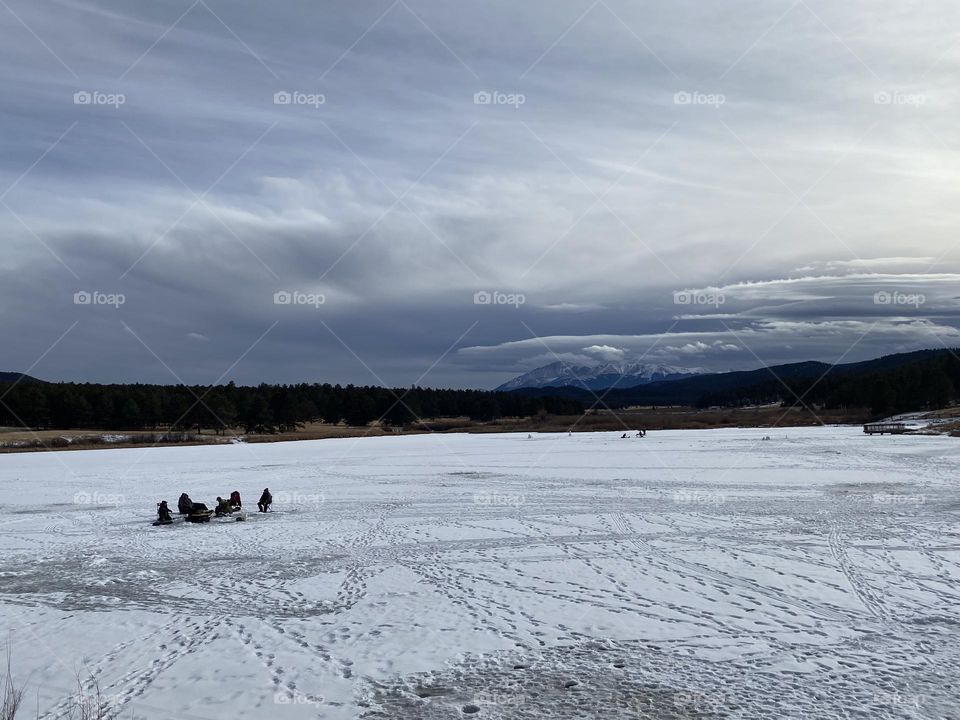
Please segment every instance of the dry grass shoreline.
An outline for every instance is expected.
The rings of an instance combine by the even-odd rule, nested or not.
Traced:
[[[0,428],[0,453],[93,450],[97,449],[211,445],[241,441],[251,443],[286,442],[308,440],[457,432],[484,433],[521,432],[626,432],[643,428],[649,431],[672,429],[704,429],[732,427],[778,428],[812,426],[824,424],[861,424],[871,419],[867,410],[811,412],[801,408],[787,409],[776,406],[727,409],[699,409],[684,407],[635,408],[613,411],[603,410],[580,416],[553,416],[526,418],[504,418],[489,422],[478,422],[465,418],[446,418],[422,421],[397,429],[376,425],[361,427],[313,423],[292,432],[269,434],[218,433],[211,430],[169,433],[162,431],[32,430]]]

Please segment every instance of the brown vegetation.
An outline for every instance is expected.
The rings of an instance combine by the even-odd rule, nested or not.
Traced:
[[[761,428],[815,426],[822,424],[860,424],[870,419],[868,410],[818,411],[772,406],[743,408],[701,409],[686,407],[650,407],[591,411],[584,415],[541,415],[524,418],[502,418],[488,422],[478,422],[465,417],[421,420],[409,424],[401,429],[375,424],[359,427],[342,424],[310,423],[291,431],[268,434],[219,434],[212,431],[196,432],[38,431],[11,429],[0,429],[0,452],[24,452],[48,450],[76,450],[121,447],[125,448],[176,445],[224,444],[235,439],[256,443],[359,437],[369,437],[399,434],[470,432],[475,433],[519,432],[580,432],[682,429],[704,429],[728,427],[752,427]]]

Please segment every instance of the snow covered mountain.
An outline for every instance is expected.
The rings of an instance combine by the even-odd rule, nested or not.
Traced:
[[[536,388],[566,386],[585,388],[592,390],[603,390],[613,387],[628,388],[655,382],[677,380],[696,375],[708,374],[712,372],[701,368],[686,368],[656,364],[649,364],[638,361],[630,362],[608,362],[587,366],[572,366],[558,361],[523,374],[499,386],[496,391],[506,391],[524,388]]]

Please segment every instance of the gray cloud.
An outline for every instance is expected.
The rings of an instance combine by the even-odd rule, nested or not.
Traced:
[[[881,15],[848,5],[738,2],[719,8],[686,1],[664,8],[610,1],[587,8],[576,2],[456,5],[425,0],[357,6],[353,3],[156,2],[62,0],[49,7],[13,0],[0,15],[6,50],[0,81],[6,104],[0,116],[0,228],[3,232],[0,328],[7,339],[0,369],[25,370],[53,379],[211,382],[225,373],[239,382],[316,380],[487,386],[557,355],[581,358],[592,346],[721,369],[800,359],[857,359],[886,352],[956,343],[957,220],[956,54],[947,28],[960,9],[946,2]],[[691,289],[720,291],[723,304],[678,306],[673,293]],[[124,295],[123,305],[74,304],[78,291]],[[121,104],[74,104],[78,91],[124,98]],[[477,291],[524,300],[476,305]],[[280,291],[324,299],[275,305]],[[274,104],[277,92],[300,93],[290,104]],[[502,93],[475,105],[477,92]]]

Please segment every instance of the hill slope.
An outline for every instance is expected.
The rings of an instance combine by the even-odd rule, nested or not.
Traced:
[[[804,390],[795,388],[811,387],[815,383],[831,386],[843,381],[880,376],[915,367],[918,372],[932,362],[956,359],[953,350],[926,350],[885,356],[867,361],[835,365],[812,361],[774,366],[754,370],[702,375],[623,389],[615,388],[603,395],[603,404],[612,408],[634,405],[728,405],[796,400],[796,395],[802,396]],[[560,388],[526,388],[515,392],[536,396],[548,395],[579,400],[587,404],[595,404],[594,393],[582,388],[568,386]]]
[[[0,372],[0,384],[27,383],[43,383],[43,381],[21,373],[13,372]]]

